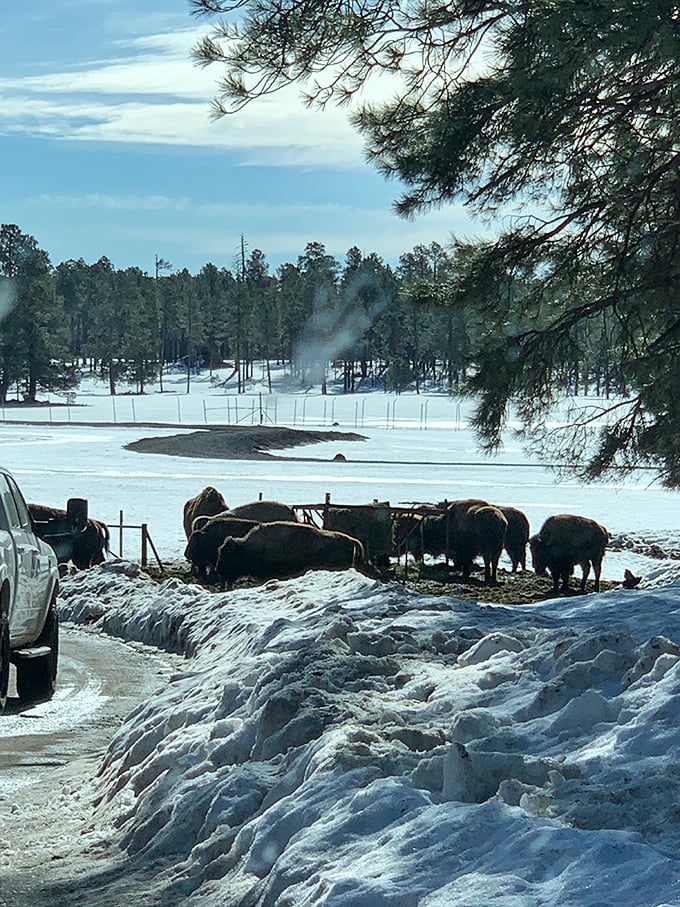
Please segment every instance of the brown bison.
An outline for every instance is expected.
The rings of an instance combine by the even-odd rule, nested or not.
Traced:
[[[34,526],[35,534],[51,545],[55,552],[59,564],[67,564],[70,560],[77,569],[84,569],[104,562],[106,555],[110,550],[110,534],[107,524],[91,518],[87,518],[83,528],[75,531],[68,514],[66,510],[37,504],[29,503],[28,507]]]
[[[260,524],[256,521],[232,517],[229,511],[210,517],[202,516],[196,518],[184,552],[185,558],[191,562],[193,569],[200,578],[207,579],[215,569],[219,549],[227,537],[244,537],[251,529]]]
[[[183,516],[183,522],[185,534],[188,540],[191,533],[194,519],[202,515],[211,516],[227,510],[228,506],[225,501],[221,493],[211,486],[207,486],[197,495],[193,498],[189,499],[184,505]]]
[[[395,515],[393,521],[393,533],[394,547],[393,552],[397,557],[402,553],[411,553],[417,561],[422,561],[424,552],[423,545],[423,539],[424,517],[429,516],[436,516],[440,514],[436,506],[430,504],[416,505],[410,512],[400,512]]]
[[[576,565],[580,565],[583,572],[580,587],[581,592],[585,591],[586,583],[592,564],[595,578],[594,583],[594,590],[599,592],[602,561],[608,541],[608,531],[604,526],[589,518],[567,514],[558,514],[547,519],[538,533],[529,539],[533,566],[536,573],[541,574],[548,570],[553,577],[553,591],[558,592],[560,581],[562,591],[569,592],[569,580]]]
[[[389,502],[376,502],[372,504],[349,507],[329,507],[324,511],[323,528],[328,530],[341,532],[359,540],[362,544],[366,560],[382,570],[389,566],[389,557],[394,548],[393,524]]]
[[[355,566],[363,560],[363,547],[359,541],[343,533],[320,529],[313,525],[297,522],[279,521],[258,525],[242,538],[227,537],[219,550],[216,571],[222,581],[222,586],[231,585],[240,577],[248,576],[258,579],[286,578],[299,575],[310,569],[345,569]]]
[[[498,562],[504,546],[508,523],[500,509],[479,499],[465,499],[459,501],[445,502],[446,513],[436,516],[425,516],[422,532],[423,550],[433,555],[445,554],[461,567],[464,577],[469,577],[475,557],[483,557],[486,583],[496,583]]]
[[[471,499],[449,502],[440,502],[437,506],[442,509],[446,508],[450,515],[456,516],[473,505],[484,506],[496,506],[506,518],[508,524],[505,539],[504,548],[511,561],[513,573],[517,572],[518,565],[526,570],[526,548],[530,533],[530,526],[528,518],[522,511],[514,507],[503,505],[489,505],[489,502],[479,499]]]
[[[528,518],[520,509],[503,505],[496,505],[508,522],[504,547],[512,563],[512,573],[516,573],[519,566],[526,571],[526,549],[530,534],[530,526]]]
[[[457,519],[453,534],[452,552],[456,563],[461,564],[464,577],[469,577],[475,557],[479,555],[483,558],[485,583],[497,583],[497,570],[499,559],[503,549],[508,525],[507,520],[501,511],[494,506],[473,504],[462,514]]]

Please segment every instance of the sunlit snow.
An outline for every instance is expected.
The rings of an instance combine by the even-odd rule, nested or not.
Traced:
[[[301,578],[219,593],[170,579],[157,585],[128,560],[116,560],[63,579],[61,620],[187,655],[185,667],[123,721],[106,754],[95,786],[94,825],[110,830],[124,852],[159,867],[150,896],[158,904],[367,907],[440,907],[634,904],[639,907],[680,904],[680,562],[639,553],[647,543],[678,549],[677,497],[642,480],[593,488],[558,482],[543,468],[492,467],[475,453],[467,430],[419,425],[416,399],[412,425],[360,429],[369,440],[342,447],[350,462],[330,464],[337,443],[287,452],[287,462],[187,460],[121,450],[130,439],[177,430],[103,426],[94,428],[0,424],[0,459],[16,472],[28,498],[58,505],[71,495],[88,497],[92,514],[106,518],[123,508],[132,522],[145,520],[164,558],[182,553],[182,502],[211,483],[235,506],[260,493],[293,504],[322,500],[325,491],[346,502],[453,498],[475,494],[526,509],[535,531],[549,514],[566,510],[599,519],[613,532],[640,539],[640,547],[605,556],[605,576],[622,580],[624,567],[644,571],[640,587],[551,600],[528,606],[498,606],[416,593],[351,572],[309,572]],[[420,470],[405,462],[409,460],[433,462]],[[463,450],[471,465],[454,467]],[[515,451],[503,454],[508,463],[522,457]]]

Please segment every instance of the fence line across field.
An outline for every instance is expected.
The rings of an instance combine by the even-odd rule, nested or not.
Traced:
[[[0,408],[0,420],[4,422],[23,422],[128,424],[149,423],[177,425],[202,423],[208,425],[268,425],[328,428],[417,428],[422,431],[434,426],[462,430],[468,426],[467,414],[462,411],[461,402],[454,398],[429,398],[416,401],[396,395],[371,394],[367,396],[341,395],[285,396],[274,394],[233,394],[218,396],[180,395],[167,394],[132,395],[124,394],[107,397],[82,397],[77,403],[70,394],[66,402],[30,405],[5,405]]]

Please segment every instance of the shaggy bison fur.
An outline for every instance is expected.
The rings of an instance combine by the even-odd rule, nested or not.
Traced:
[[[483,558],[485,584],[496,583],[498,562],[504,546],[508,523],[502,512],[496,506],[473,504],[463,513],[458,516],[454,526],[452,551],[455,562],[460,563],[465,578],[469,577],[475,557],[479,555]]]
[[[583,571],[579,591],[585,591],[586,583],[592,564],[595,578],[594,585],[595,591],[599,591],[602,562],[608,541],[608,532],[606,528],[592,519],[580,516],[567,514],[558,514],[547,519],[538,533],[529,539],[533,566],[536,573],[541,574],[548,570],[552,576],[554,591],[557,592],[561,583],[562,592],[569,592],[569,579],[576,565],[580,565]]]
[[[512,573],[516,573],[519,566],[526,571],[526,550],[530,535],[530,524],[528,519],[522,511],[513,507],[502,505],[496,505],[508,522],[504,547],[512,563]]]
[[[505,537],[504,548],[511,561],[513,574],[517,572],[518,566],[526,570],[526,548],[530,534],[530,526],[528,518],[522,511],[514,507],[503,505],[491,505],[485,500],[469,498],[464,500],[449,502],[440,502],[437,506],[443,509],[446,508],[451,516],[455,516],[475,505],[480,506],[495,506],[505,517],[508,523]]]
[[[276,501],[264,500],[259,500],[253,502],[238,506],[228,511],[230,516],[244,519],[248,519],[263,523],[267,523],[276,521],[297,522],[297,518],[294,508]]]
[[[183,524],[187,540],[191,533],[194,520],[201,515],[208,516],[212,516],[227,510],[228,506],[225,501],[221,493],[211,486],[207,486],[197,495],[186,502],[184,506],[183,515]]]
[[[233,584],[239,577],[248,576],[258,579],[286,578],[299,575],[310,569],[345,569],[355,566],[363,560],[363,547],[359,541],[343,533],[321,529],[309,524],[285,521],[277,521],[256,526],[243,538],[228,537],[220,548],[215,569],[224,586]]]

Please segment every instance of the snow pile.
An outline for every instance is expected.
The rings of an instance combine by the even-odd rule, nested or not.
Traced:
[[[676,856],[680,838],[678,787],[680,751],[680,579],[667,571],[664,586],[563,599],[525,607],[499,607],[419,595],[354,573],[319,572],[253,589],[216,593],[170,581],[158,586],[130,565],[113,562],[64,580],[61,619],[91,624],[110,633],[191,654],[187,667],[126,719],[110,747],[98,781],[97,822],[113,824],[129,856],[158,862],[157,903],[199,905],[333,905],[337,907],[438,907],[499,902],[508,907],[537,904],[596,905],[633,901],[642,907],[680,901]]]

